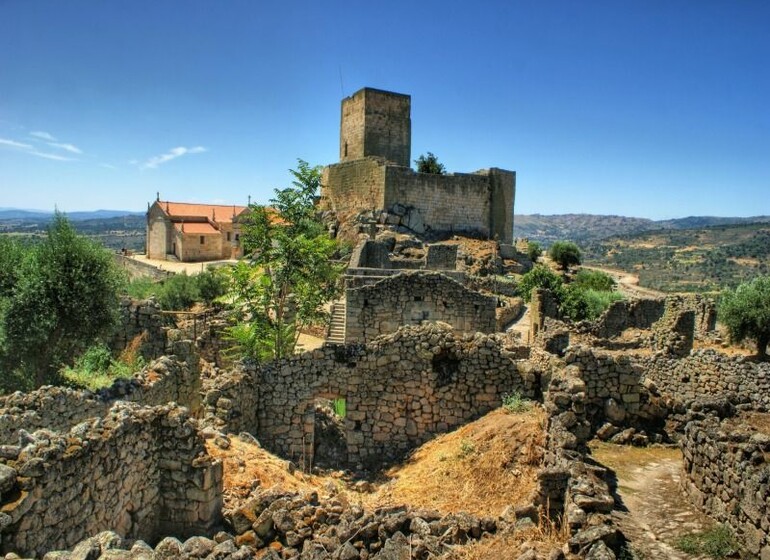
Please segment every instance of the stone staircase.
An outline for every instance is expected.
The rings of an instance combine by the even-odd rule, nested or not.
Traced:
[[[342,299],[332,303],[331,314],[331,320],[330,324],[329,335],[326,342],[330,344],[345,344],[346,301]]]

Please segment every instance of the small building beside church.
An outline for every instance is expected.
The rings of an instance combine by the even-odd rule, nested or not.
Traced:
[[[199,262],[240,258],[243,254],[238,223],[238,217],[247,210],[248,206],[204,204],[163,201],[158,198],[147,210],[146,254],[148,259],[163,260],[177,260],[183,262]]]

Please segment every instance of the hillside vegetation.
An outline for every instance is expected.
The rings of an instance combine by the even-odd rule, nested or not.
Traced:
[[[518,238],[526,238],[549,245],[557,240],[571,240],[581,244],[606,238],[660,230],[676,230],[720,226],[741,225],[751,223],[770,223],[770,216],[759,216],[748,218],[696,216],[676,219],[655,221],[649,219],[607,215],[578,214],[546,215],[533,214],[535,215],[516,215],[514,221],[514,236]]]
[[[726,286],[735,286],[741,282],[770,272],[770,223],[736,224],[693,229],[663,230],[625,235],[583,243],[586,264],[614,268],[638,274],[641,286],[669,292],[699,292],[716,291]]]

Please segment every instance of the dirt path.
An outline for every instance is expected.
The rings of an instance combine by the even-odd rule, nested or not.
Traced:
[[[642,449],[604,444],[592,445],[592,454],[597,461],[614,470],[617,477],[617,493],[621,501],[621,511],[616,511],[613,515],[637,556],[644,559],[661,558],[677,560],[694,560],[708,557],[690,555],[676,549],[671,544],[682,535],[702,531],[715,523],[691,505],[680,487],[682,464],[681,454],[678,449],[662,448],[650,448]]]
[[[530,321],[530,309],[528,305],[526,305],[522,314],[517,320],[506,328],[506,331],[514,331],[520,333],[522,342],[527,343],[532,343],[529,341]]]

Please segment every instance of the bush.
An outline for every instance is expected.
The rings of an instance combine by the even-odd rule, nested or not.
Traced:
[[[599,291],[612,291],[617,284],[611,276],[601,271],[593,270],[581,269],[576,275],[572,283],[581,287],[581,288]]]
[[[532,262],[536,262],[541,255],[543,251],[541,246],[538,242],[530,241],[527,248],[527,256]]]
[[[161,283],[145,277],[131,279],[126,286],[125,293],[132,298],[141,300],[146,299],[152,296],[157,296],[161,288]]]
[[[196,302],[200,300],[200,292],[195,277],[183,273],[171,276],[164,281],[158,293],[158,301],[162,309],[167,310],[186,310],[192,307]]]
[[[564,241],[557,241],[549,248],[549,257],[560,266],[563,270],[567,270],[571,265],[579,265],[581,262],[581,254],[579,248],[575,243]]]
[[[557,294],[560,292],[563,283],[561,278],[555,273],[545,266],[541,265],[537,265],[531,270],[523,275],[518,288],[520,296],[526,301],[529,302],[531,298],[531,293],[534,288],[540,288],[547,289]]]
[[[612,303],[623,299],[623,295],[617,292],[587,289],[578,284],[573,283],[565,287],[561,292],[560,305],[560,310],[563,315],[574,321],[588,320],[592,321],[597,319]]]
[[[88,389],[94,391],[112,385],[116,379],[131,377],[133,373],[144,367],[144,359],[138,354],[138,348],[142,340],[141,336],[134,339],[120,355],[117,359],[113,358],[109,349],[103,344],[97,344],[90,347],[80,356],[75,360],[75,364],[71,367],[64,368],[61,372],[61,376],[65,383],[73,387]]]
[[[221,273],[216,270],[207,270],[195,276],[200,299],[209,306],[218,298],[224,295],[227,290],[227,280]]]

